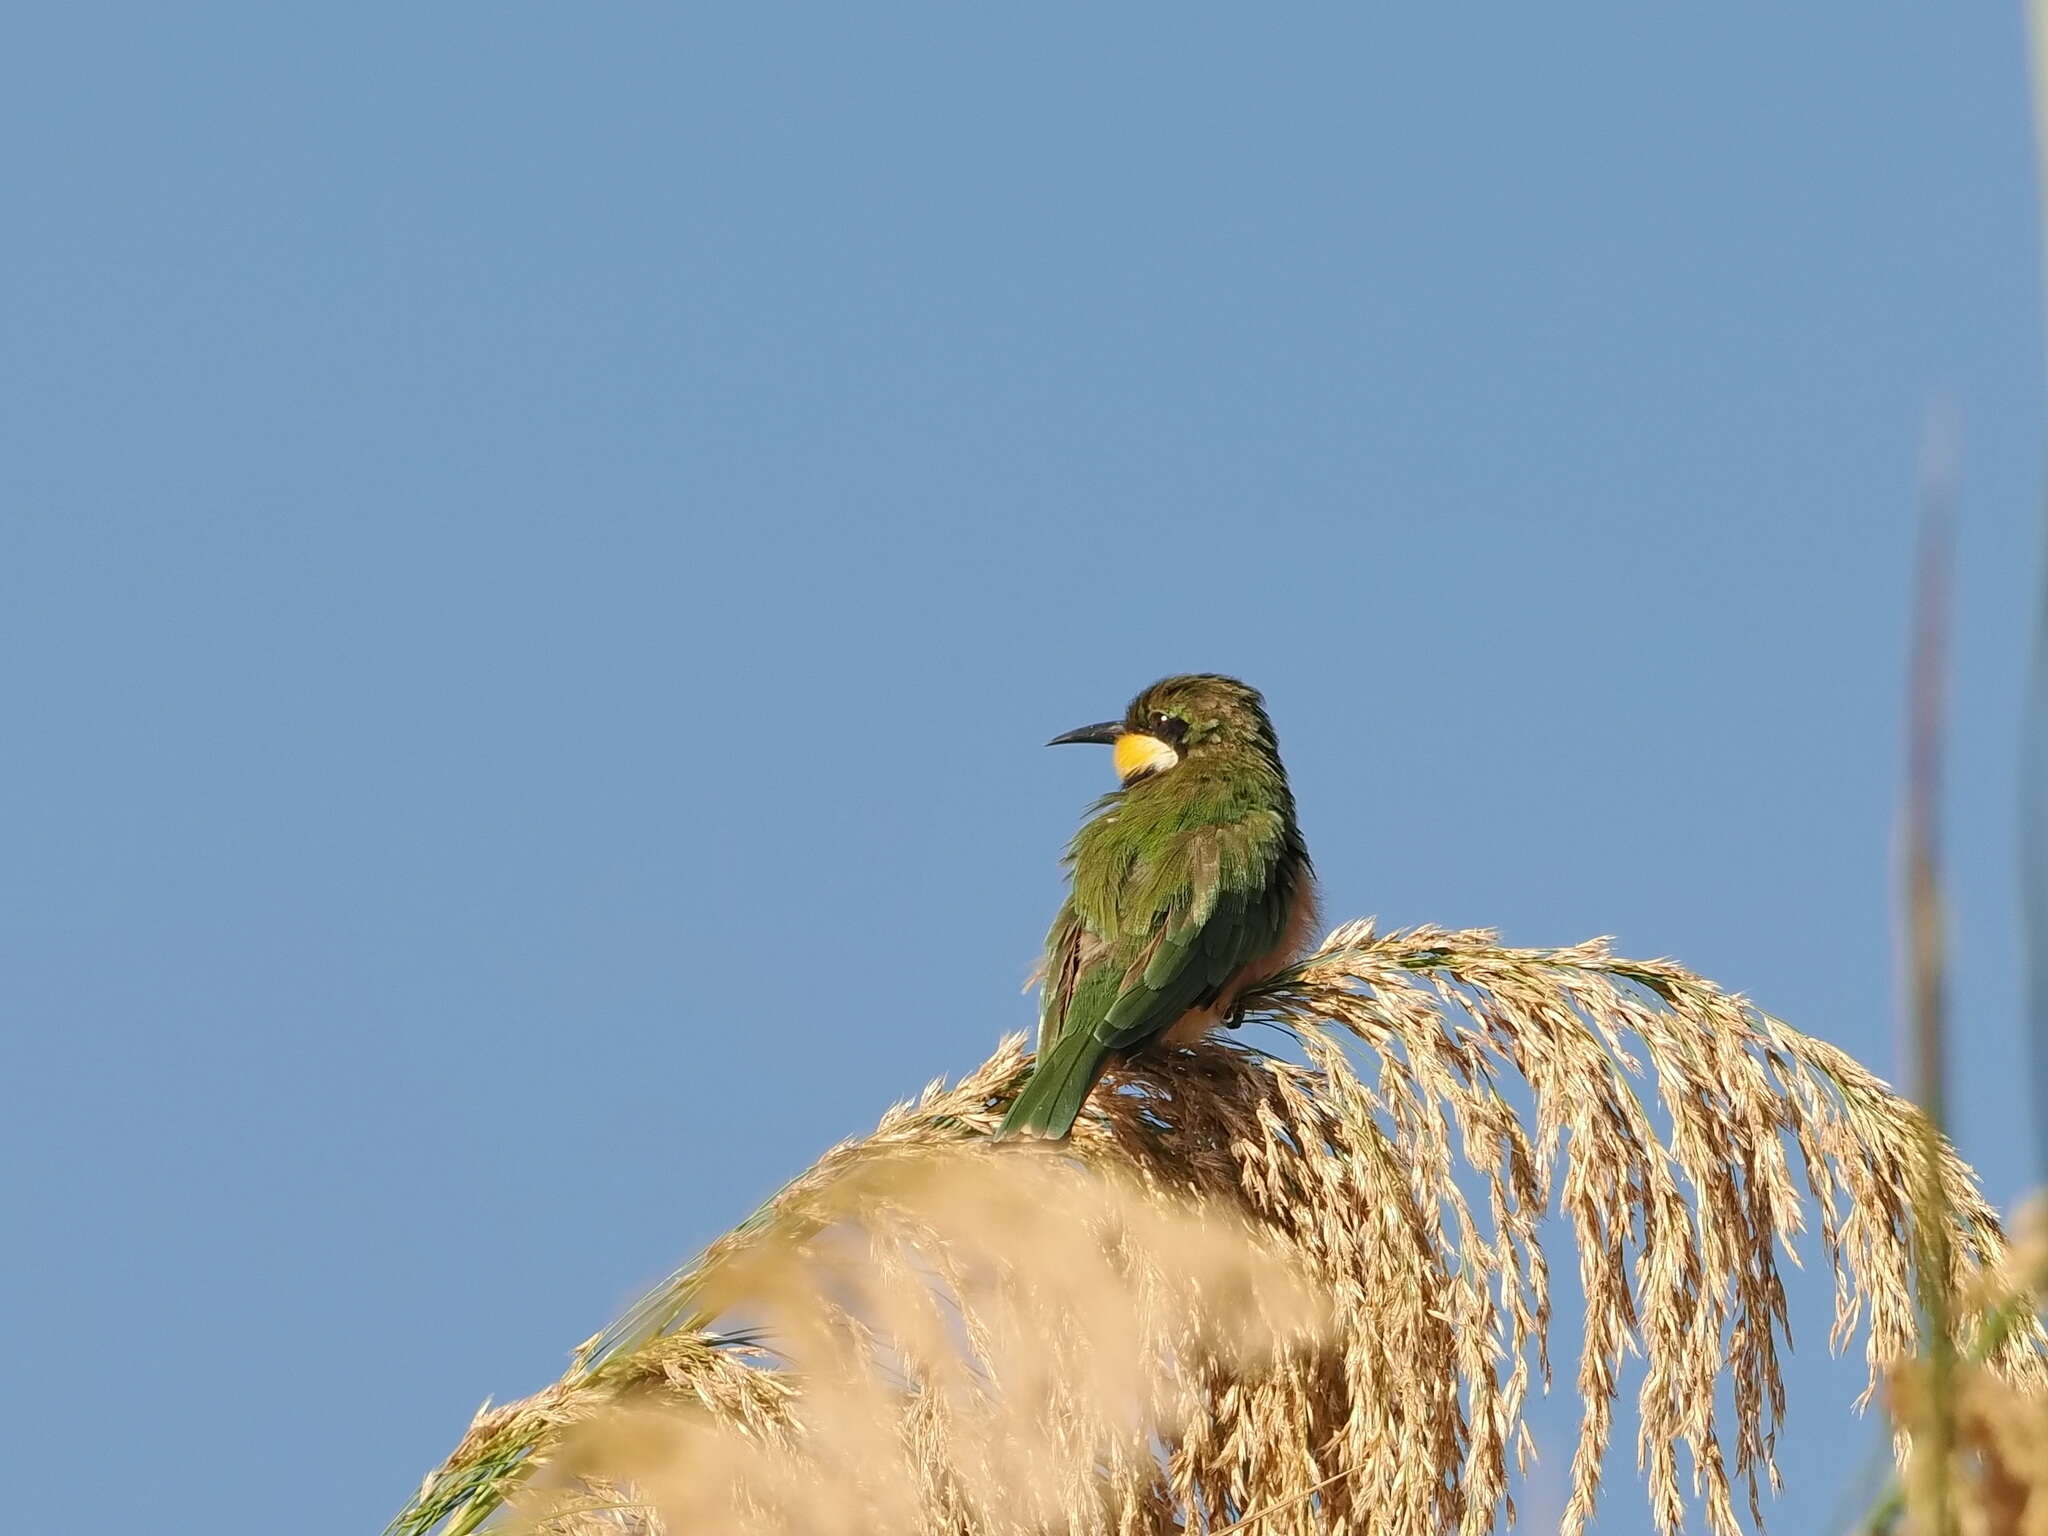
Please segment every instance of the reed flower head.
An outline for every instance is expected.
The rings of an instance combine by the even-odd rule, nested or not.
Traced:
[[[1625,1353],[1643,1356],[1637,1451],[1658,1529],[1676,1532],[1687,1510],[1683,1452],[1706,1527],[1726,1536],[1773,1482],[1787,1308],[1780,1267],[1810,1221],[1834,1280],[1834,1345],[1862,1331],[1873,1384],[1916,1351],[1911,1193],[1924,1130],[1919,1112],[1839,1050],[1796,1032],[1677,965],[1616,959],[1601,942],[1550,950],[1506,948],[1487,932],[1420,929],[1387,935],[1356,922],[1246,999],[1252,1013],[1293,1033],[1299,1062],[1218,1041],[1140,1056],[1107,1081],[1060,1149],[987,1141],[1026,1070],[1015,1040],[966,1080],[889,1112],[872,1135],[839,1146],[582,1352],[556,1387],[484,1415],[395,1523],[398,1533],[471,1530],[509,1497],[508,1517],[550,1530],[1164,1533],[1255,1524],[1262,1535],[1478,1533],[1511,1513],[1510,1476],[1531,1450],[1522,1410],[1550,1378],[1551,1266],[1541,1222],[1554,1209],[1569,1227],[1585,1304],[1573,1382],[1583,1407],[1563,1528],[1576,1533],[1594,1513]],[[2007,1246],[1967,1167],[1942,1145],[1953,1295],[2003,1266]],[[2040,1332],[2029,1315],[1986,1353],[1987,1378],[2031,1401],[2048,1382]]]

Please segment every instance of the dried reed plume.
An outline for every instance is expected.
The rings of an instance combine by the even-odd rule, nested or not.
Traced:
[[[497,1510],[555,1531],[1073,1532],[1120,1536],[1255,1526],[1263,1533],[1478,1533],[1513,1512],[1508,1480],[1529,1450],[1522,1409],[1533,1386],[1549,1386],[1550,1274],[1539,1225],[1554,1203],[1573,1233],[1585,1313],[1575,1387],[1584,1407],[1562,1528],[1575,1534],[1593,1514],[1625,1352],[1643,1355],[1638,1452],[1658,1528],[1676,1531],[1691,1491],[1713,1532],[1733,1536],[1738,1486],[1758,1520],[1760,1487],[1774,1484],[1785,1300],[1779,1271],[1810,1211],[1835,1285],[1834,1346],[1865,1329],[1872,1383],[1916,1350],[1911,1198],[1922,1117],[1846,1054],[1792,1030],[1672,963],[1616,960],[1601,942],[1555,950],[1506,949],[1487,932],[1423,929],[1381,936],[1359,922],[1247,999],[1251,1015],[1292,1032],[1300,1065],[1228,1042],[1140,1056],[1101,1090],[1064,1153],[985,1140],[1026,1066],[1014,1040],[968,1079],[891,1111],[871,1136],[840,1145],[578,1355],[560,1383],[522,1402],[487,1410],[392,1525],[399,1536],[470,1532]],[[1952,1295],[2004,1260],[2005,1243],[1966,1166],[1941,1143]],[[1985,1348],[1995,1379],[2029,1397],[2048,1385],[2040,1332],[2028,1317]]]

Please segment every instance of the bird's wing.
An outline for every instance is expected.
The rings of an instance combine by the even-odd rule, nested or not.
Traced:
[[[1187,829],[1150,871],[1135,871],[1116,944],[1093,965],[1082,964],[1066,1014],[1069,1028],[1086,1021],[1097,1039],[1110,1048],[1128,1047],[1170,1026],[1190,1010],[1214,1002],[1235,972],[1275,948],[1285,927],[1289,894],[1279,869],[1280,844],[1275,830],[1255,817]]]
[[[1042,983],[1038,1049],[1042,1056],[1065,1034],[1070,1020],[1099,1020],[1115,1001],[1119,987],[1119,970],[1101,963],[1108,945],[1084,923],[1071,900],[1062,907],[1049,934]]]

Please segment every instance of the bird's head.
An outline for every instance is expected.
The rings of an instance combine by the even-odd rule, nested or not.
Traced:
[[[1047,744],[1094,743],[1113,745],[1116,770],[1125,786],[1166,773],[1187,760],[1254,752],[1278,766],[1274,733],[1258,692],[1240,681],[1219,675],[1199,674],[1169,677],[1150,686],[1134,697],[1123,718],[1066,732]]]

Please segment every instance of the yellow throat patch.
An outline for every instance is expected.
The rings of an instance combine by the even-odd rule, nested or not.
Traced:
[[[1116,738],[1113,749],[1114,764],[1120,779],[1127,782],[1146,774],[1166,771],[1178,763],[1179,755],[1170,745],[1156,737],[1144,733],[1126,732]]]

